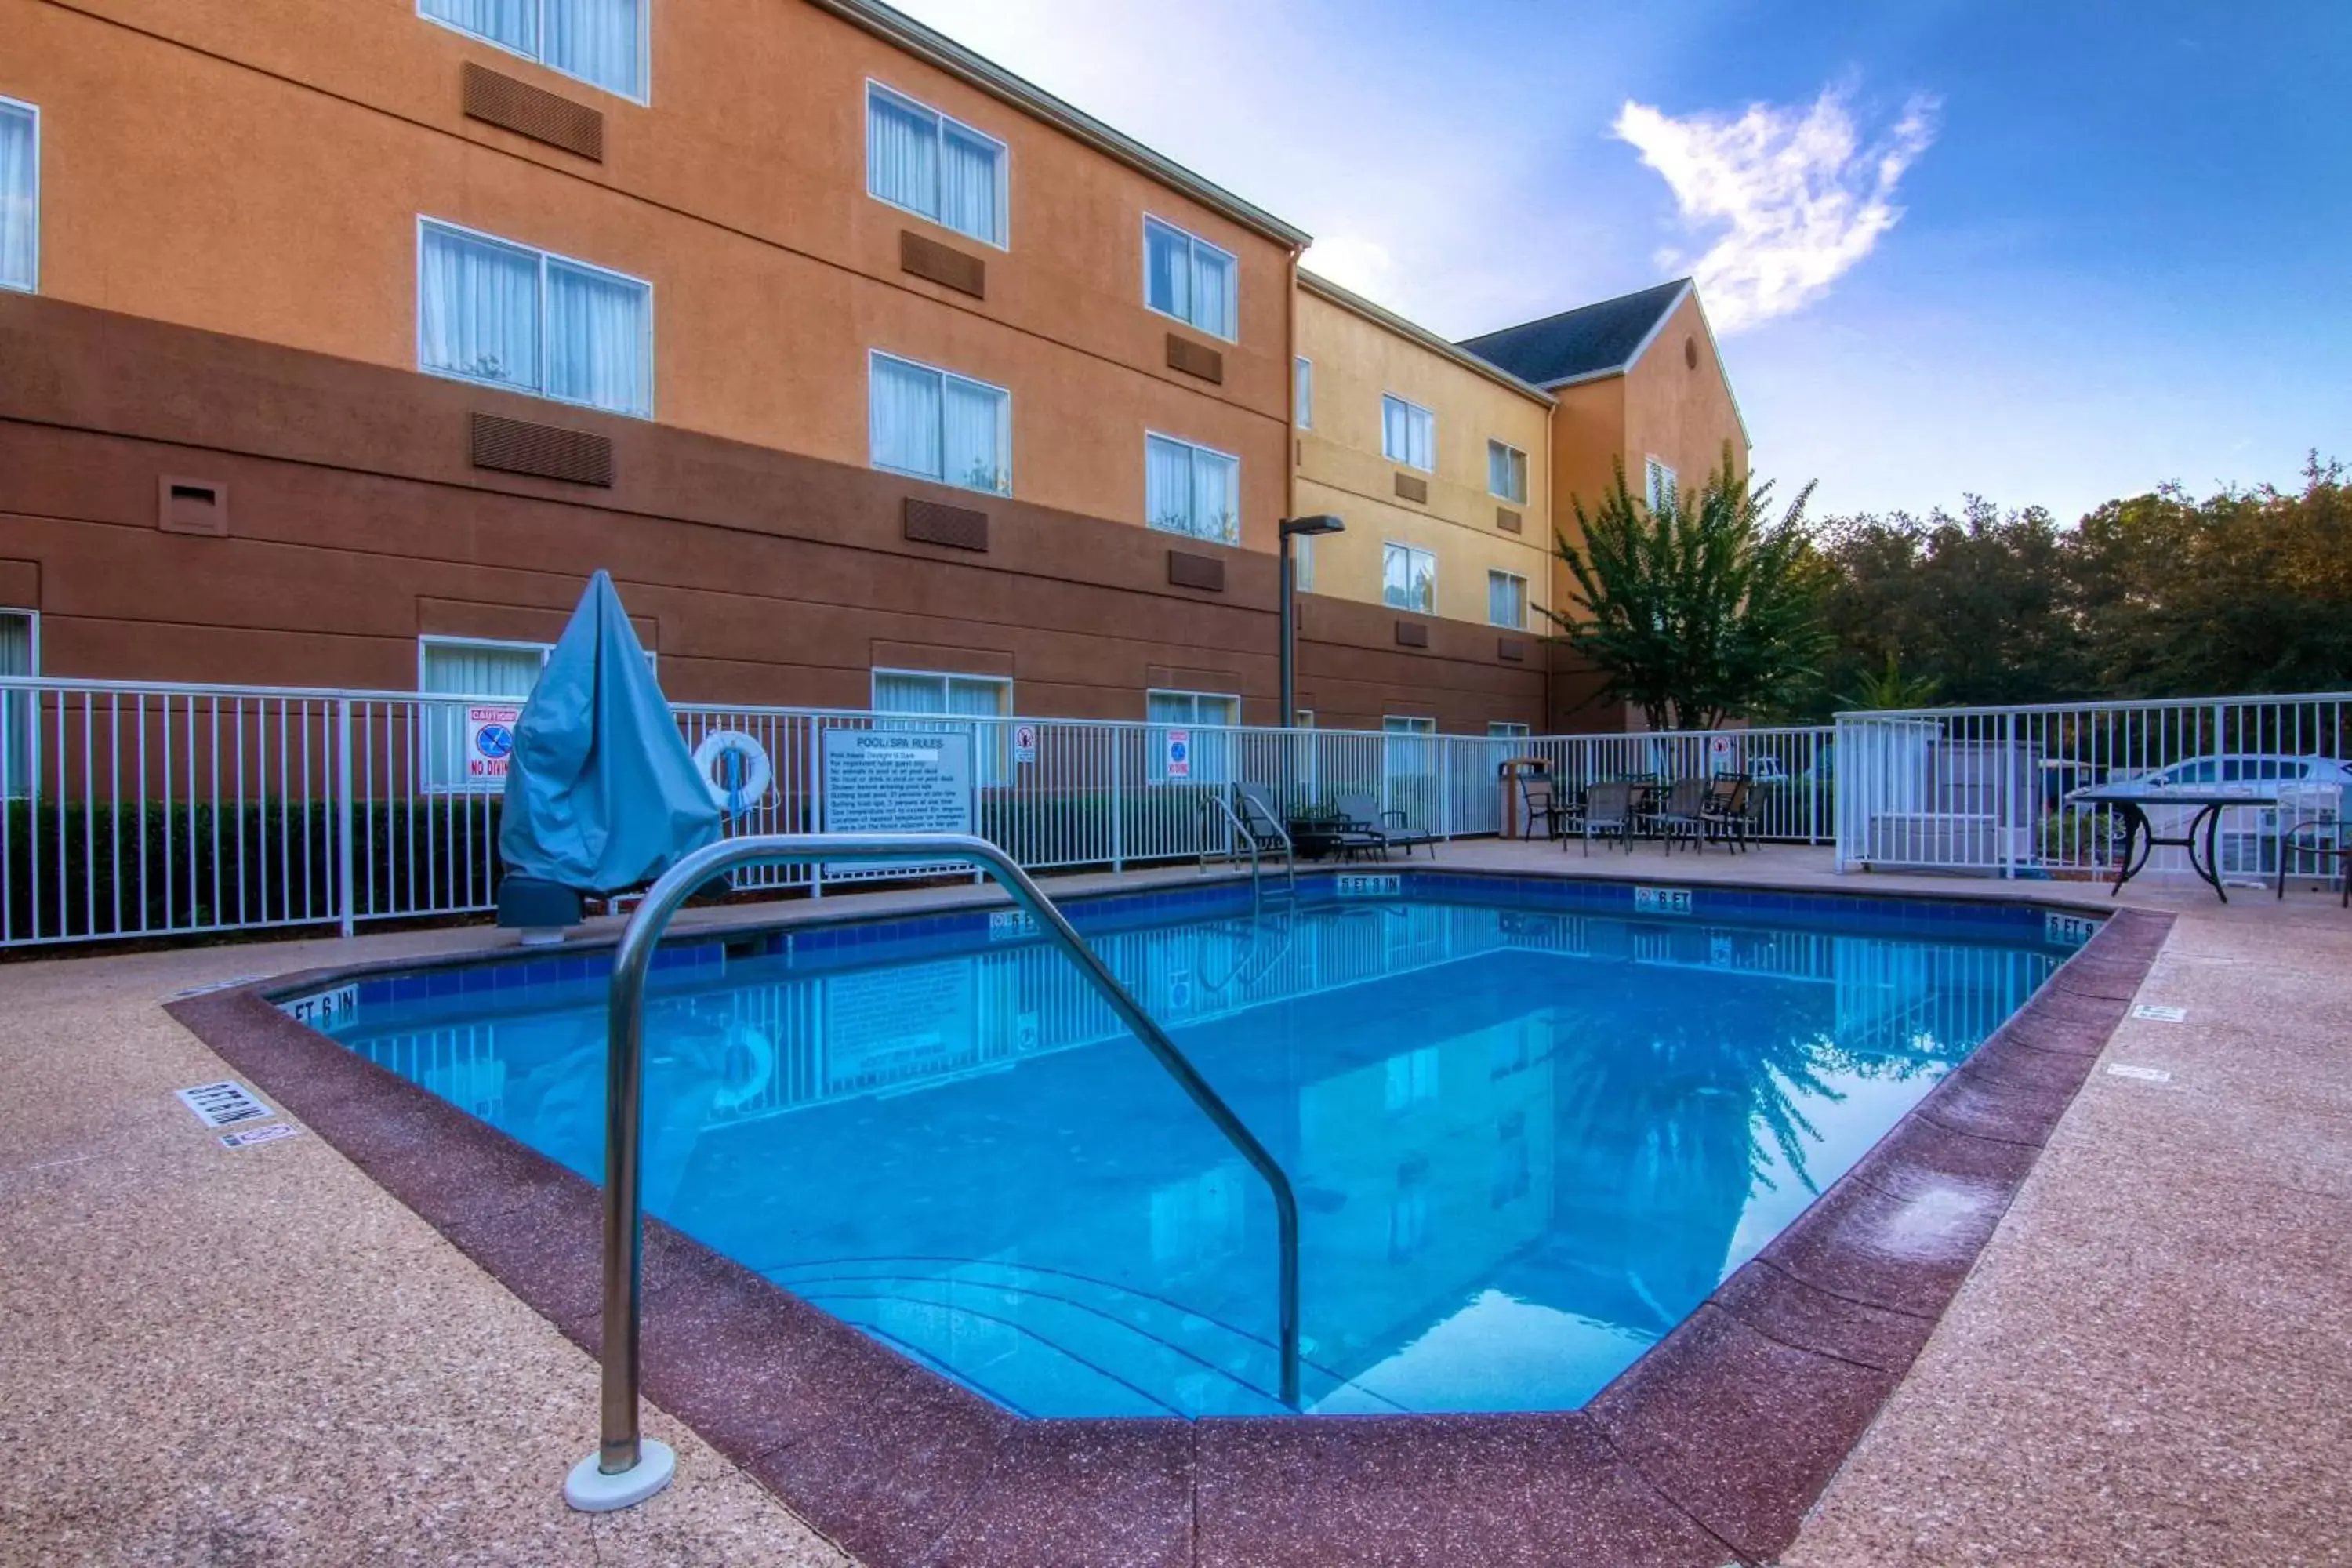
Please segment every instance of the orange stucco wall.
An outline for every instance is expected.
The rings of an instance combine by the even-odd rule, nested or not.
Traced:
[[[1053,508],[1141,523],[1145,429],[1192,438],[1242,456],[1244,543],[1270,549],[1290,469],[1287,249],[800,0],[698,0],[654,5],[650,104],[633,104],[420,18],[409,0],[0,0],[0,89],[43,110],[42,293],[70,301],[403,369],[415,366],[416,217],[428,215],[635,275],[654,284],[657,422],[854,465],[867,461],[866,353],[877,347],[998,384],[1013,392],[1014,495]],[[864,186],[865,82],[870,76],[982,129],[1011,147],[1009,248],[967,239],[869,197]],[[1223,344],[1224,382],[1216,386],[1166,368],[1168,321],[1142,305],[1141,224],[1149,210],[1239,256],[1240,341]],[[462,117],[457,79],[472,59],[604,111],[607,154],[601,165]],[[899,235],[908,228],[985,259],[988,299],[976,301],[898,270]]]

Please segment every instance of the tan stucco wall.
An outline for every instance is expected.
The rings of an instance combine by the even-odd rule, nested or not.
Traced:
[[[1679,303],[1630,373],[1558,389],[1551,439],[1555,464],[1553,526],[1571,542],[1580,539],[1576,507],[1595,512],[1621,470],[1636,498],[1643,494],[1647,459],[1654,456],[1676,470],[1679,484],[1694,489],[1722,465],[1726,443],[1729,442],[1736,473],[1748,472],[1748,447],[1726,374],[1715,351],[1695,293]],[[1563,563],[1553,570],[1555,602],[1570,604],[1573,584]]]
[[[877,347],[1005,385],[1013,393],[1014,495],[1050,507],[1140,523],[1145,429],[1161,429],[1242,456],[1244,542],[1270,549],[1289,472],[1288,250],[799,0],[709,0],[653,6],[651,104],[633,104],[417,17],[413,0],[342,0],[331,19],[311,0],[0,0],[0,92],[39,105],[43,117],[41,292],[71,301],[404,369],[415,366],[415,219],[425,214],[628,272],[654,284],[658,422],[855,465],[867,461],[866,353]],[[929,226],[865,194],[864,83],[871,76],[1003,139],[1011,148],[1010,248],[1003,251]],[[1240,257],[1240,342],[1225,344],[1222,387],[1166,368],[1168,321],[1142,305],[1141,223],[1147,210],[1207,237]],[[458,76],[467,59],[533,82],[606,114],[606,161],[597,164],[461,117]],[[901,230],[911,228],[986,259],[989,298],[979,302],[898,271]]]
[[[1314,364],[1313,427],[1297,431],[1298,466],[1294,507],[1300,514],[1332,511],[1347,520],[1348,532],[1317,541],[1315,593],[1376,604],[1382,602],[1382,544],[1390,541],[1430,550],[1437,558],[1437,609],[1440,616],[1486,625],[1489,570],[1506,571],[1527,579],[1529,631],[1549,626],[1537,607],[1550,604],[1545,519],[1549,507],[1549,407],[1354,311],[1303,289],[1297,294],[1298,352]],[[1433,412],[1436,425],[1436,470],[1423,475],[1381,456],[1381,398],[1391,392]],[[1499,499],[1488,490],[1488,440],[1500,439],[1528,454],[1528,494],[1525,506]],[[1402,471],[1427,480],[1427,504],[1408,503],[1395,496],[1394,479]],[[1497,528],[1498,508],[1520,512],[1522,531],[1515,536]]]

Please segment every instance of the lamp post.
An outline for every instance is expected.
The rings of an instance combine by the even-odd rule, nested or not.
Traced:
[[[1279,557],[1280,721],[1284,728],[1293,727],[1296,720],[1295,684],[1295,584],[1294,539],[1343,532],[1344,520],[1330,514],[1317,514],[1284,520],[1278,525]]]

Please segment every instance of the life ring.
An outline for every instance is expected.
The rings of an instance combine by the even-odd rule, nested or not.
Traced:
[[[769,755],[756,738],[740,731],[713,731],[703,737],[692,755],[715,805],[733,817],[745,814],[767,794],[773,777]]]
[[[746,1106],[765,1092],[773,1079],[774,1048],[767,1034],[754,1026],[734,1023],[725,1030],[725,1080],[713,1093],[713,1102],[719,1109],[731,1110]],[[737,1072],[739,1060],[748,1062],[748,1069],[738,1080]]]

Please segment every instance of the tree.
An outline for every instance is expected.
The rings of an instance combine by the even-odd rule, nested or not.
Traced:
[[[1828,574],[1802,524],[1810,484],[1776,523],[1766,515],[1771,485],[1751,487],[1736,472],[1727,445],[1723,464],[1694,498],[1670,492],[1653,509],[1629,494],[1622,464],[1594,515],[1575,505],[1581,543],[1557,537],[1557,548],[1577,585],[1568,610],[1545,612],[1560,628],[1560,637],[1607,675],[1604,698],[1639,705],[1652,729],[1717,727],[1727,717],[1794,706],[1818,678],[1818,661],[1829,642],[1817,608]]]

